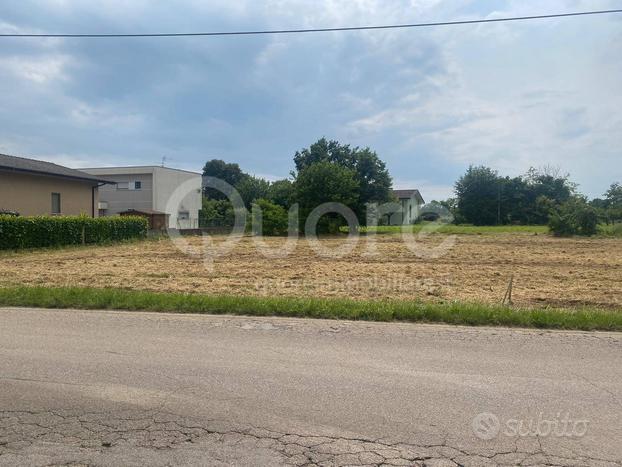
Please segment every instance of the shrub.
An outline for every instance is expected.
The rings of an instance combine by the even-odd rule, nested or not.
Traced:
[[[18,217],[21,215],[18,212],[9,210],[1,209],[0,210],[0,215],[4,215]]]
[[[567,236],[576,235],[591,236],[597,233],[598,227],[598,215],[597,211],[583,200],[579,198],[574,198],[553,209],[549,217],[549,228],[552,233],[557,236]]]
[[[145,237],[147,233],[148,223],[145,218],[137,216],[111,217],[90,218],[85,216],[58,216],[18,217],[6,215],[0,215],[0,249],[15,249],[112,242]]]
[[[234,207],[228,199],[220,200],[211,199],[204,197],[202,203],[202,208],[199,212],[199,227],[230,227],[234,225],[235,217]]]
[[[258,199],[253,205],[253,213],[254,229],[258,222],[259,212],[257,208],[261,209],[262,227],[261,232],[256,232],[254,233],[269,236],[278,236],[287,235],[288,231],[288,212],[281,206],[273,203],[265,199]]]

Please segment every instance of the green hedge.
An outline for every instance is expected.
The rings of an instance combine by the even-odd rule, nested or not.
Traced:
[[[85,216],[63,216],[17,217],[5,215],[0,215],[0,250],[86,244],[110,242],[145,237],[148,229],[148,223],[146,218],[135,216],[90,218]]]

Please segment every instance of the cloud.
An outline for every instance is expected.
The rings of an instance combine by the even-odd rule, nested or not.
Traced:
[[[60,158],[86,165],[158,163],[166,155],[174,166],[200,168],[208,158],[216,157],[239,162],[245,170],[277,178],[289,175],[293,153],[322,136],[376,149],[399,183],[417,183],[436,197],[447,191],[469,163],[483,163],[510,174],[524,173],[530,165],[555,164],[570,172],[588,194],[598,194],[615,179],[622,179],[617,150],[622,145],[619,83],[622,79],[620,19],[612,16],[411,30],[217,38],[50,40],[1,39],[0,63],[4,71],[0,86],[0,147],[5,152]],[[399,23],[609,8],[612,0],[554,0],[548,3],[515,1],[431,0],[320,0],[316,2],[270,0],[150,2],[114,0],[97,5],[86,1],[6,2],[0,6],[0,31],[135,32],[265,29]]]

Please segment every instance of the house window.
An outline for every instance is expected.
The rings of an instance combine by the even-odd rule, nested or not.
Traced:
[[[189,220],[190,218],[189,212],[187,211],[179,211],[178,214],[178,219],[181,220]]]
[[[57,215],[61,214],[61,194],[59,193],[52,193],[51,196],[51,212],[53,215]]]
[[[134,190],[141,190],[142,188],[142,182],[140,181],[135,181],[134,184]]]
[[[117,190],[128,190],[129,188],[129,182],[119,182],[115,185],[117,186]]]

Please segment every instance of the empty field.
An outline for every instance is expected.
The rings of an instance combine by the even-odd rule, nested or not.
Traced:
[[[342,258],[318,258],[305,239],[300,239],[294,252],[284,259],[268,259],[259,253],[250,237],[243,237],[229,255],[216,260],[213,269],[206,268],[203,259],[183,254],[167,239],[98,247],[57,249],[12,253],[0,253],[0,286],[34,285],[47,286],[113,287],[127,289],[233,295],[300,297],[348,297],[358,299],[380,299],[385,298],[444,302],[453,300],[495,304],[502,301],[510,276],[514,275],[514,304],[527,306],[546,305],[565,307],[592,305],[613,308],[622,307],[622,240],[611,238],[577,239],[557,239],[548,235],[519,234],[457,235],[455,247],[437,259],[420,259],[402,243],[399,235],[377,235],[377,256],[368,256],[363,236],[354,252]],[[438,234],[423,240],[424,244],[432,246],[444,240],[447,236]],[[325,247],[337,247],[344,241],[340,237],[321,240]],[[270,247],[283,245],[284,239],[270,238],[265,240]],[[201,244],[201,238],[191,236],[190,241],[197,249]]]

